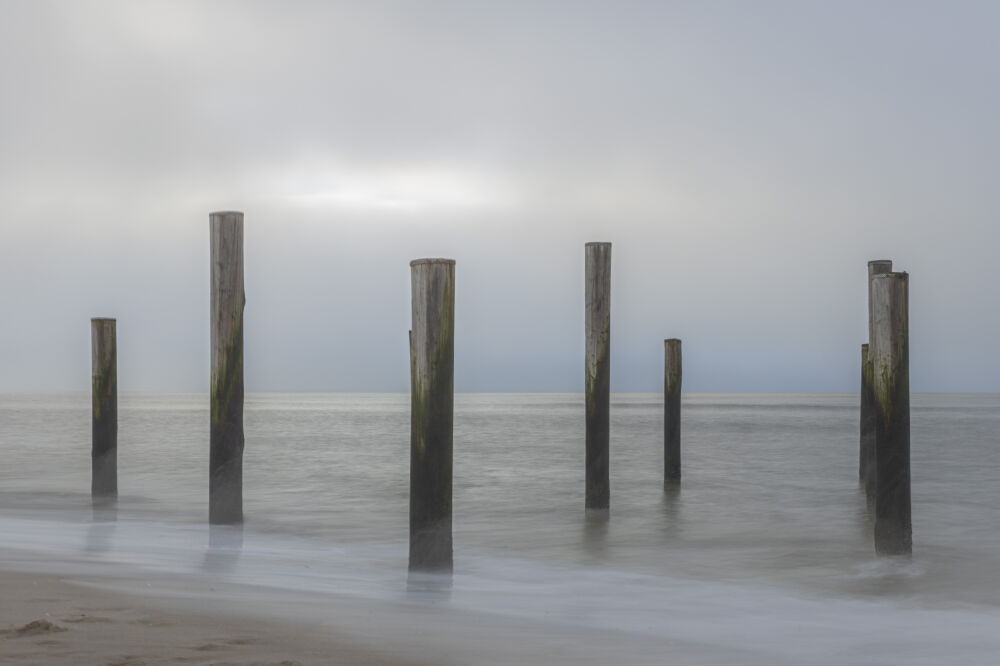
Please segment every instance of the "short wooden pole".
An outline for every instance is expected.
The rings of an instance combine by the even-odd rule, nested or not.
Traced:
[[[682,348],[680,339],[668,339],[664,341],[665,349],[664,388],[664,484],[678,484],[681,479],[681,395],[682,373]]]
[[[117,375],[116,320],[112,318],[92,318],[91,323],[92,345],[92,499],[95,504],[103,504],[114,501],[117,497]]]
[[[866,494],[870,497],[874,496],[875,471],[869,469],[869,464],[874,462],[874,452],[870,447],[874,445],[874,403],[870,400],[866,401],[865,369],[862,363],[862,383],[860,413],[859,480],[865,488]],[[869,261],[867,265],[868,270],[867,287],[868,315],[868,340],[871,341],[873,332],[872,303],[872,281],[875,275],[892,272],[892,260],[881,259]],[[867,385],[867,390],[870,398],[871,385]]]
[[[242,485],[242,462],[244,446],[243,412],[244,406],[243,335],[243,315],[245,303],[243,257],[243,212],[217,212],[210,214],[211,260],[211,426],[210,430],[209,519],[211,524],[240,524],[243,520]]]
[[[876,480],[875,439],[876,415],[873,379],[872,359],[869,344],[863,344],[861,354],[861,411],[860,434],[860,466],[861,482],[864,488],[869,506],[873,506],[875,499]]]
[[[610,492],[609,467],[609,438],[610,434],[609,415],[610,387],[610,296],[611,274],[611,242],[592,242],[585,245],[585,303],[586,357],[585,361],[586,383],[586,492],[585,505],[587,509],[605,510],[609,508]]]
[[[903,272],[876,275],[873,280],[873,329],[870,351],[872,366],[876,413],[875,441],[876,461],[875,547],[878,554],[895,555],[912,553],[910,467],[910,431],[908,329],[908,274]]]
[[[450,259],[419,259],[411,262],[412,328],[410,335],[411,387],[410,528],[409,571],[451,572],[453,566],[452,509],[454,366],[454,307],[455,261]]]

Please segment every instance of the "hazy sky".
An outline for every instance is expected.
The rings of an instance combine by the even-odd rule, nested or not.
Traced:
[[[0,0],[0,391],[89,389],[91,316],[118,317],[120,390],[207,391],[209,363],[209,211],[245,210],[247,390],[408,391],[409,259],[443,255],[457,260],[456,385],[459,391],[580,391],[583,384],[583,243],[613,241],[612,390],[661,390],[664,337],[684,339],[684,388],[689,391],[856,391],[860,344],[866,340],[866,261],[886,257],[910,272],[911,378],[914,391],[1000,391],[998,284],[1000,137],[1000,2],[837,2],[525,2],[53,2]]]

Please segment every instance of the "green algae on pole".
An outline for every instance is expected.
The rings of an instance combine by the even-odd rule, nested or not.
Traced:
[[[454,307],[455,261],[450,259],[419,259],[411,262],[411,291],[412,329],[410,333],[411,393],[410,530],[409,571],[451,572],[453,564],[452,526],[453,413],[454,395]]]
[[[875,275],[872,282],[873,324],[870,351],[875,402],[876,499],[874,536],[876,552],[885,555],[899,555],[912,553],[910,465],[910,409],[908,335],[908,274],[903,271]]]
[[[585,245],[585,310],[586,352],[585,364],[586,394],[586,490],[585,503],[586,509],[608,510],[610,497],[609,459],[610,343],[611,242],[592,242]]]
[[[864,366],[862,364],[862,381],[860,415],[859,480],[863,485],[869,498],[874,497],[874,488],[871,484],[876,483],[876,475],[874,470],[869,469],[869,465],[874,463],[874,452],[870,447],[874,445],[874,417],[873,413],[874,403],[870,401],[866,402],[865,395],[872,390],[870,385],[866,385],[866,378]],[[867,265],[868,270],[867,287],[868,315],[868,342],[872,339],[873,326],[872,307],[872,281],[875,275],[892,272],[892,261],[885,259],[869,261]]]
[[[243,522],[242,494],[242,462],[244,446],[243,412],[244,406],[243,339],[243,314],[245,303],[243,257],[243,212],[216,212],[210,214],[211,278],[211,407],[209,481],[209,520],[211,524],[239,524]]]
[[[876,478],[875,441],[876,414],[874,389],[873,384],[873,370],[869,344],[862,344],[861,363],[862,368],[861,379],[860,464],[861,482],[865,490],[867,503],[869,507],[873,506],[875,501]]]
[[[681,477],[681,416],[682,348],[681,339],[668,339],[664,341],[665,352],[664,383],[664,481],[665,485],[680,483]]]
[[[92,500],[94,504],[113,503],[117,497],[117,375],[116,320],[112,318],[91,318],[92,347]]]

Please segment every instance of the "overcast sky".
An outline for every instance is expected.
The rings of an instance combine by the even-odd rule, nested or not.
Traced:
[[[612,390],[661,391],[664,337],[683,338],[686,391],[857,391],[860,344],[866,339],[866,261],[885,257],[910,274],[911,378],[914,391],[1000,391],[998,282],[1000,138],[1000,2],[577,2],[125,2],[0,2],[0,391],[88,390],[90,379],[90,316],[117,316],[121,391],[207,391],[209,366],[209,211],[245,210],[246,286],[246,378],[249,391],[408,391],[409,259],[441,255],[457,259],[456,386],[459,391],[582,391],[585,241],[613,241]]]

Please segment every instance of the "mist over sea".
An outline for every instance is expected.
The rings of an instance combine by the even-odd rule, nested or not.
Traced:
[[[496,644],[479,644],[478,663],[504,663],[511,652],[510,622],[532,625],[533,640],[572,635],[573,643],[527,661],[601,663],[612,653],[620,663],[660,663],[668,650],[684,649],[683,663],[996,663],[1000,641],[1000,395],[916,394],[912,401],[913,559],[875,558],[870,516],[858,480],[858,396],[849,394],[691,394],[683,397],[683,481],[679,490],[665,492],[662,483],[662,395],[613,394],[611,408],[611,512],[605,521],[584,513],[584,406],[581,394],[458,394],[455,407],[454,500],[455,574],[449,587],[423,590],[407,580],[409,452],[409,396],[404,394],[260,394],[247,396],[244,470],[245,528],[210,532],[207,523],[208,401],[205,395],[123,395],[119,401],[119,505],[113,521],[92,512],[90,501],[90,397],[86,394],[44,395],[0,394],[0,565],[8,569],[63,572],[126,591],[136,581],[182,580],[224,586],[235,598],[251,589],[260,613],[287,614],[297,598],[316,612],[334,598],[391,604],[394,613],[367,616],[365,631],[377,635],[380,622],[400,624],[432,610],[457,626],[497,617]],[[448,654],[447,632],[437,648]]]

